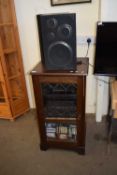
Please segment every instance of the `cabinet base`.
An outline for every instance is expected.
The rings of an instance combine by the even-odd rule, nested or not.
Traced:
[[[79,153],[77,154],[84,155],[85,155],[85,148],[78,148],[77,152]]]
[[[47,145],[41,145],[40,143],[40,150],[42,151],[46,151],[48,149]]]
[[[54,146],[40,145],[40,150],[43,151],[47,151],[49,149],[60,149],[67,150],[74,151],[81,155],[85,155],[85,147],[73,147],[75,148],[63,147],[56,146],[52,147]]]

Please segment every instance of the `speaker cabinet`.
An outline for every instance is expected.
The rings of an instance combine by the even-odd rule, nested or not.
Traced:
[[[76,17],[74,13],[67,13],[62,14],[57,14],[41,15],[37,15],[37,19],[39,32],[40,43],[41,51],[41,57],[42,61],[45,66],[46,70],[75,70],[76,68]]]

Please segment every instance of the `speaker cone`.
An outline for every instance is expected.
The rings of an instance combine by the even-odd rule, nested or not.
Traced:
[[[55,39],[55,37],[56,37],[54,32],[51,32],[47,34],[47,37],[49,41],[51,41]]]
[[[72,48],[67,43],[62,41],[58,41],[58,42],[53,43],[49,46],[48,51],[48,60],[51,64],[56,65],[59,67],[64,67],[65,69],[65,66],[69,64],[72,60],[73,56]]]
[[[58,36],[62,39],[67,39],[71,36],[72,32],[72,27],[68,24],[63,24],[65,25],[60,25],[57,32],[58,32]]]
[[[55,18],[51,18],[47,20],[47,27],[50,28],[56,28],[58,24],[57,20]]]

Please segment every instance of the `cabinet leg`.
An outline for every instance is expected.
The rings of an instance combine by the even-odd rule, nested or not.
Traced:
[[[45,151],[48,149],[47,145],[41,145],[40,143],[40,150]]]
[[[83,155],[85,155],[85,148],[80,148],[77,150],[78,154]]]
[[[11,118],[10,121],[13,122],[15,121],[14,118]]]

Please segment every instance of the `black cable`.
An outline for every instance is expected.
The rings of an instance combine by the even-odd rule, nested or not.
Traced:
[[[88,47],[87,48],[86,56],[84,57],[85,59],[88,55],[89,50],[91,42],[91,39],[89,37],[87,40]],[[105,83],[106,84],[112,84],[114,81],[115,80],[111,81],[109,79],[109,82],[101,79],[99,78],[97,78],[95,79]],[[91,66],[93,69],[94,67],[95,66],[90,63],[88,63],[90,67]],[[81,61],[76,62],[79,64],[86,64]]]
[[[88,55],[89,49],[90,44],[88,43],[87,51],[85,57],[89,56]]]
[[[88,55],[89,50],[91,42],[91,39],[89,37],[87,40],[88,47],[87,48],[86,56],[85,57],[89,56]]]

